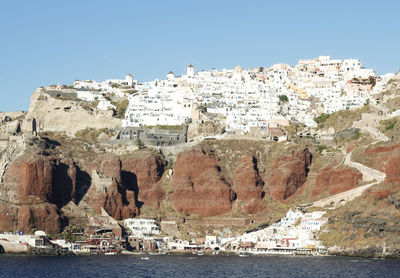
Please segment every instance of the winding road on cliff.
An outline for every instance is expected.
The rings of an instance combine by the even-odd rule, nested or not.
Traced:
[[[315,202],[311,205],[318,207],[326,207],[335,208],[339,206],[360,196],[365,190],[374,185],[382,182],[386,179],[386,174],[377,170],[368,167],[362,164],[355,162],[351,161],[351,152],[346,154],[342,164],[355,168],[361,172],[363,176],[363,182],[370,182],[365,185],[343,192],[334,195]]]
[[[374,185],[382,182],[386,179],[386,174],[375,169],[370,168],[360,163],[351,161],[351,152],[345,154],[342,164],[355,168],[361,172],[363,176],[363,182],[370,182],[365,185],[331,196],[312,203],[312,206],[321,207],[326,207],[335,208],[339,206],[360,196],[365,190]],[[361,119],[357,126],[363,126],[362,130],[367,131],[370,135],[377,140],[368,145],[372,145],[381,142],[385,142],[390,140],[374,126],[369,125],[368,123],[363,123]]]

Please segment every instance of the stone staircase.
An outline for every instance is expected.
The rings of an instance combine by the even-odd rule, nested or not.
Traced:
[[[86,212],[71,201],[65,206],[61,209],[64,214],[68,219],[69,220],[69,224],[73,226],[84,226],[88,224],[89,218]]]

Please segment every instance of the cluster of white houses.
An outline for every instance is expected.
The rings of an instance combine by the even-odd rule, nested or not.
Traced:
[[[126,219],[124,222],[125,226],[132,234],[128,237],[136,240],[141,239],[145,242],[153,241],[156,248],[171,251],[217,251],[244,252],[258,254],[294,254],[300,252],[324,252],[325,248],[320,241],[316,238],[316,234],[327,221],[324,217],[325,211],[306,212],[296,209],[294,210],[290,209],[287,213],[285,217],[278,222],[264,228],[235,237],[225,236],[223,234],[215,235],[207,235],[203,241],[185,240],[178,238],[161,236],[161,231],[156,222],[150,219]]]
[[[96,99],[100,100],[98,109],[108,109],[111,104],[104,98],[103,93],[107,92],[124,95],[129,92],[129,105],[122,123],[122,127],[135,127],[159,125],[179,125],[190,119],[196,121],[197,110],[207,108],[208,112],[224,115],[226,129],[247,132],[254,128],[263,130],[271,126],[281,126],[288,125],[290,121],[301,122],[310,127],[315,127],[317,123],[312,119],[322,113],[332,113],[336,111],[356,108],[361,106],[369,99],[373,99],[372,95],[379,93],[385,88],[385,84],[394,75],[390,74],[377,77],[373,70],[364,68],[362,62],[356,59],[347,59],[343,60],[333,59],[329,56],[321,56],[313,59],[301,60],[293,67],[286,64],[276,64],[269,68],[253,68],[245,71],[239,66],[233,69],[198,71],[191,65],[187,69],[187,73],[180,77],[169,71],[165,79],[146,82],[138,82],[128,75],[122,80],[108,80],[104,82],[88,81],[75,81],[74,86],[77,90],[78,98],[90,101]]]
[[[326,250],[321,241],[316,238],[316,234],[327,221],[323,216],[326,212],[320,211],[303,213],[301,210],[294,210],[290,209],[284,218],[268,227],[254,232],[244,234],[231,243],[237,248],[260,254],[265,253],[285,252],[294,253],[300,250],[316,251],[316,252]]]
[[[278,222],[263,228],[237,236],[226,235],[219,233],[200,239],[184,240],[177,233],[173,236],[169,234],[168,225],[175,224],[175,221],[166,221],[165,226],[161,221],[161,228],[155,220],[151,219],[135,218],[125,219],[123,223],[127,234],[123,235],[119,232],[115,233],[112,229],[103,227],[90,227],[85,235],[81,233],[73,234],[81,240],[68,241],[61,239],[50,240],[43,231],[39,231],[32,235],[5,233],[0,233],[0,246],[6,246],[7,251],[12,249],[16,252],[27,252],[29,248],[62,248],[78,254],[115,254],[121,250],[159,252],[181,252],[194,251],[201,252],[205,251],[214,252],[222,251],[239,253],[244,252],[256,254],[289,254],[325,252],[325,247],[316,238],[316,234],[327,221],[324,217],[325,212],[321,211],[305,213],[299,210],[290,209],[285,216]]]

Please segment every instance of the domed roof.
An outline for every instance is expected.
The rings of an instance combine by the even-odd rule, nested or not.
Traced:
[[[173,74],[173,75],[175,74],[171,71],[170,71],[166,74],[168,75]]]
[[[191,64],[187,67],[189,68],[193,68],[195,67]]]

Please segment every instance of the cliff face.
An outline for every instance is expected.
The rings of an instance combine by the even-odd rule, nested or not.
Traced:
[[[344,249],[343,254],[350,253],[356,250],[364,250],[365,248],[386,247],[387,255],[394,254],[398,254],[398,247],[400,244],[400,240],[398,236],[400,229],[399,215],[400,211],[400,183],[382,183],[372,187],[366,191],[358,198],[337,209],[328,212],[328,224],[320,234],[320,237],[327,246],[340,246]],[[378,252],[382,255],[382,251]]]
[[[63,98],[55,98],[45,93],[43,89],[39,88],[34,93],[31,98],[31,104],[25,119],[35,119],[36,129],[39,131],[66,132],[70,136],[74,136],[77,131],[89,128],[99,129],[102,128],[116,128],[121,126],[121,120],[113,117],[113,110],[94,110],[81,102],[73,99]]]
[[[235,177],[233,183],[233,190],[236,192],[238,200],[243,201],[243,208],[246,213],[253,214],[264,210],[266,206],[263,200],[265,193],[263,189],[264,185],[264,182],[260,176],[259,171],[257,165],[257,161],[255,157],[250,155],[245,155],[241,160],[239,165],[235,171]]]
[[[186,214],[197,214],[204,217],[213,216],[230,213],[238,209],[243,215],[260,213],[266,210],[267,201],[264,196],[271,196],[279,201],[284,200],[296,192],[299,187],[306,181],[308,169],[312,156],[308,149],[301,149],[289,156],[273,158],[272,167],[269,168],[270,176],[264,181],[259,172],[257,159],[254,155],[244,154],[238,163],[225,159],[224,164],[212,148],[200,147],[179,153],[175,164],[172,182],[173,190],[170,199],[171,204],[175,211]]]
[[[387,183],[400,182],[400,147],[399,147],[390,152],[384,170],[386,174],[386,181]]]
[[[294,152],[290,155],[283,156],[277,159],[270,170],[271,174],[267,182],[269,186],[271,193],[272,197],[277,200],[282,201],[286,199],[295,193],[306,181],[309,169],[308,168],[311,164],[312,160],[312,156],[307,148],[299,151]]]
[[[8,161],[0,186],[0,211],[5,213],[0,213],[0,230],[12,230],[21,229],[28,233],[33,229],[39,229],[54,233],[60,232],[64,226],[68,224],[68,220],[62,214],[60,210],[71,201],[79,206],[95,213],[101,214],[101,206],[110,215],[116,219],[121,219],[138,216],[143,201],[156,208],[164,195],[159,183],[164,170],[164,164],[158,156],[150,152],[136,152],[126,157],[123,164],[118,156],[110,154],[98,154],[94,160],[84,160],[80,159],[78,164],[73,158],[67,158],[56,150],[49,148],[44,141],[38,139],[36,143],[14,159]]]
[[[230,211],[234,197],[234,193],[222,175],[220,166],[218,164],[218,159],[212,155],[200,149],[191,149],[191,150],[180,153],[175,163],[172,184],[173,192],[170,197],[171,206],[179,213],[188,214],[197,214],[204,217],[218,215],[226,213]]]
[[[8,168],[4,176],[1,188],[1,194],[3,198],[2,206],[9,206],[13,212],[2,216],[2,225],[1,229],[8,230],[15,228],[21,229],[29,233],[33,228],[45,230],[52,232],[60,232],[63,220],[58,210],[61,207],[72,199],[74,195],[76,183],[76,178],[73,164],[70,171],[67,164],[62,163],[60,159],[31,152],[27,152],[11,164]],[[6,217],[12,215],[12,217]]]
[[[206,145],[202,144],[181,152],[176,159],[173,169],[167,176],[172,176],[170,183],[166,188],[164,175],[166,163],[161,156],[149,150],[136,151],[121,156],[88,144],[77,139],[69,139],[53,146],[48,146],[52,140],[38,138],[18,158],[8,161],[0,188],[2,198],[1,209],[7,213],[0,215],[0,230],[6,230],[20,228],[28,232],[33,229],[43,229],[49,232],[59,232],[69,223],[67,218],[63,213],[63,208],[71,201],[84,211],[100,215],[102,207],[109,215],[118,220],[138,216],[143,205],[155,211],[168,207],[174,209],[171,213],[203,217],[210,217],[223,215],[230,217],[260,216],[272,213],[273,207],[270,202],[284,202],[301,188],[307,179],[309,168],[313,159],[309,149],[302,147],[283,148],[276,152],[268,144],[248,146],[237,142],[212,142]],[[361,177],[357,171],[338,166],[324,169],[318,176],[313,194],[319,195],[323,193],[334,194],[353,187]],[[388,170],[397,168],[397,156],[394,152],[386,165]],[[396,170],[392,170],[393,175],[388,177],[395,177]],[[222,149],[218,144],[225,144]],[[169,194],[166,198],[167,187]]]
[[[89,204],[90,208],[100,215],[102,206],[109,215],[118,220],[135,216],[140,213],[135,201],[137,197],[134,191],[127,187],[122,183],[121,172],[121,162],[119,158],[111,155],[100,155],[86,167],[91,176],[91,185],[84,197],[82,202]]]
[[[164,162],[156,155],[150,152],[144,151],[140,151],[125,157],[121,161],[119,157],[108,155],[98,157],[86,167],[91,175],[91,185],[83,201],[88,203],[99,214],[102,206],[110,216],[119,220],[140,215],[140,207],[144,204],[157,208],[163,197],[164,193],[159,183],[164,171]]]
[[[164,172],[165,164],[158,155],[150,152],[136,152],[135,155],[131,155],[122,159],[122,170],[121,175],[122,181],[125,187],[129,188],[137,194],[137,202],[139,206],[144,203],[153,207],[158,208],[165,195],[160,181]]]
[[[400,230],[400,223],[399,219],[400,207],[400,145],[396,142],[385,142],[371,145],[365,149],[356,150],[356,157],[357,161],[372,168],[378,169],[386,174],[386,178],[382,183],[376,184],[367,189],[361,196],[335,210],[328,212],[329,221],[324,231],[322,231],[320,237],[327,246],[342,246],[334,253],[345,255],[380,256],[398,256],[398,251],[400,244],[398,234]],[[352,174],[344,168],[337,173],[336,177],[342,184],[337,183],[343,191],[345,185],[349,186],[357,182],[353,178],[361,175],[358,173]],[[330,176],[329,181],[332,181],[334,176],[332,170],[327,167],[324,171],[320,173],[321,180],[326,180],[323,176]],[[382,251],[384,246],[385,252]]]
[[[312,196],[316,197],[327,191],[328,191],[329,195],[333,195],[355,188],[362,179],[362,173],[357,170],[353,168],[340,165],[334,166],[328,166],[320,170],[317,176],[315,186],[312,191]]]
[[[365,149],[358,159],[360,160],[359,162],[368,166],[372,168],[378,169],[386,174],[386,183],[399,182],[400,180],[400,144],[396,143],[384,143],[386,144],[376,146],[372,146]]]

